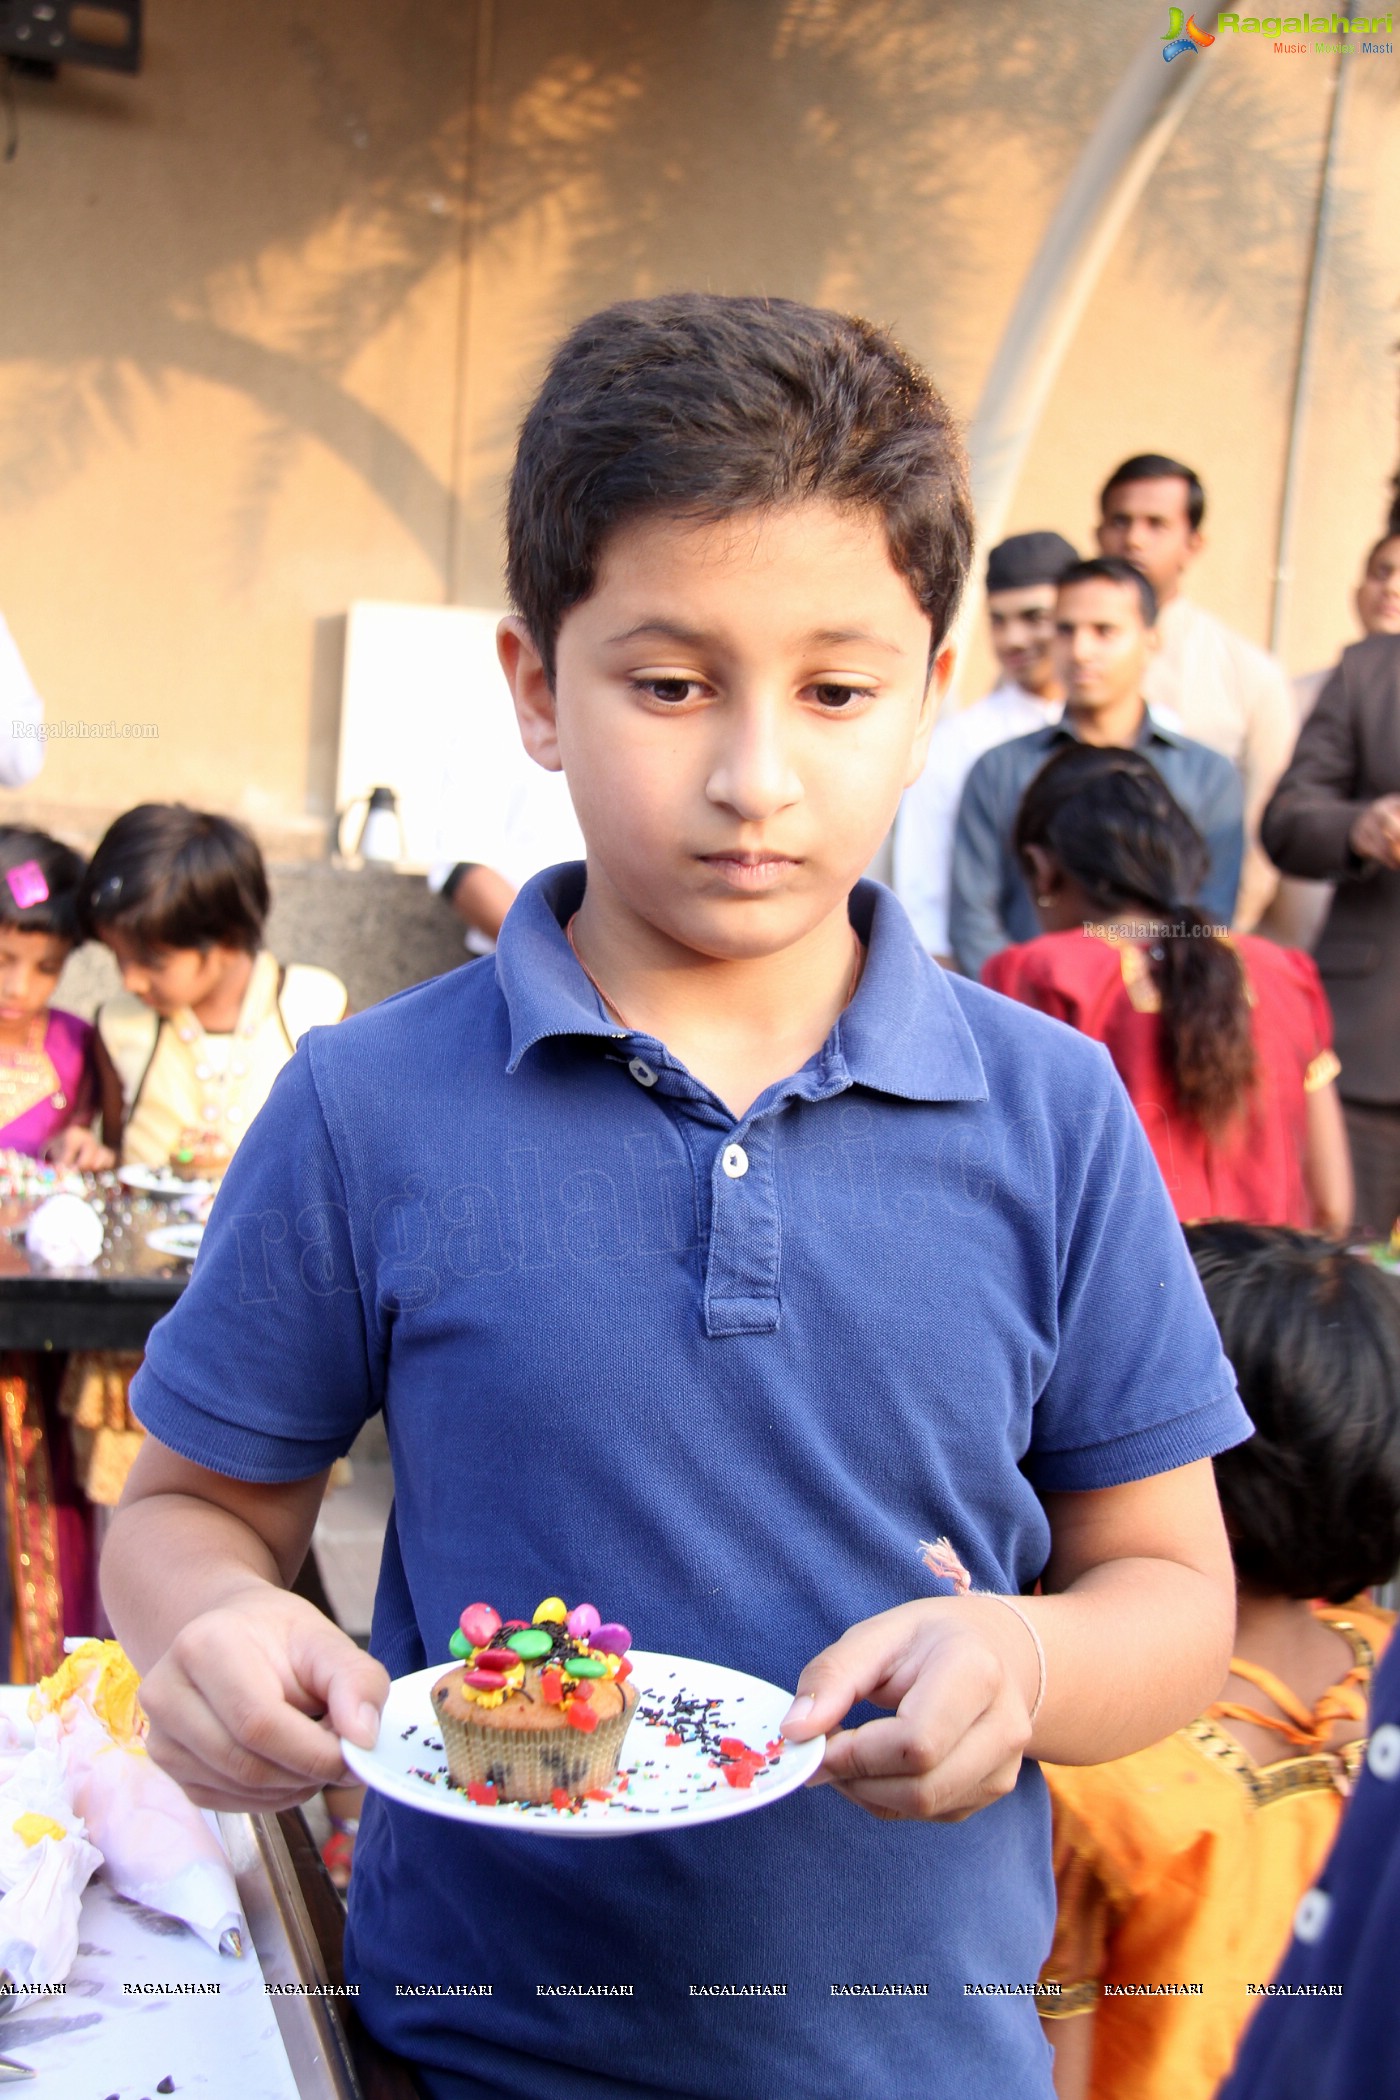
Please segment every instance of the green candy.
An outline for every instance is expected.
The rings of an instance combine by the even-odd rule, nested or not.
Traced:
[[[565,1674],[575,1678],[597,1678],[606,1675],[606,1665],[599,1657],[589,1654],[569,1658],[564,1665]]]
[[[459,1628],[453,1631],[449,1643],[449,1649],[452,1656],[459,1660],[466,1660],[472,1655],[473,1651],[472,1645]]]
[[[535,1661],[549,1654],[553,1646],[553,1635],[543,1627],[530,1627],[513,1632],[508,1636],[505,1644],[524,1661]]]

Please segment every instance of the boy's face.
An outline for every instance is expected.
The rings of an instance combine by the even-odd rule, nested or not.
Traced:
[[[559,633],[554,694],[520,621],[503,623],[500,646],[528,750],[548,768],[563,765],[588,849],[590,893],[692,952],[730,959],[779,953],[839,909],[883,838],[903,790],[922,767],[936,699],[951,671],[951,651],[943,652],[929,681],[930,622],[891,563],[879,518],[810,500],[709,525],[670,518],[630,520],[607,541],[592,596],[569,611]]]
[[[220,984],[226,971],[241,952],[216,944],[206,950],[168,947],[145,948],[119,927],[109,926],[100,929],[100,938],[111,951],[119,967],[124,989],[165,1018],[184,1008],[197,1008]]]
[[[1097,578],[1065,586],[1059,592],[1056,619],[1055,656],[1068,704],[1078,711],[1095,712],[1139,695],[1147,665],[1156,643],[1156,630],[1145,625],[1137,590],[1132,586]]]

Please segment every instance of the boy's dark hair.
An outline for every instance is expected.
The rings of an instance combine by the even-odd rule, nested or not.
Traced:
[[[206,950],[216,944],[256,953],[269,907],[269,892],[261,852],[249,832],[230,819],[178,805],[148,804],[127,811],[110,826],[93,856],[82,891],[82,914],[91,930],[118,928],[144,949],[174,948]]]
[[[1163,1047],[1180,1106],[1211,1135],[1218,1134],[1245,1105],[1257,1072],[1247,985],[1235,950],[1218,938],[1201,936],[1211,923],[1194,902],[1210,866],[1207,843],[1148,759],[1140,751],[1066,743],[1029,783],[1017,813],[1013,842],[1020,862],[1031,844],[1051,854],[1109,919],[1130,907],[1167,923],[1146,950],[1149,970],[1160,995]]]
[[[1370,1263],[1316,1236],[1286,1228],[1213,1221],[1186,1227],[1186,1238],[1256,1433],[1249,1441],[1215,1458],[1214,1466],[1237,1574],[1267,1594],[1340,1603],[1391,1577],[1400,1565],[1400,1285]]]
[[[1206,500],[1203,486],[1193,469],[1181,462],[1164,455],[1145,454],[1134,456],[1123,462],[1106,481],[1100,493],[1100,513],[1106,515],[1108,497],[1118,487],[1141,481],[1174,478],[1186,483],[1188,520],[1192,531],[1199,530],[1204,517]]]
[[[1130,563],[1118,557],[1101,556],[1077,561],[1058,577],[1057,587],[1060,591],[1080,583],[1102,581],[1134,589],[1137,598],[1143,624],[1147,628],[1155,627],[1158,616],[1158,603],[1155,590],[1145,575]]]
[[[50,935],[75,944],[85,938],[80,909],[80,889],[87,866],[81,856],[48,834],[21,826],[0,826],[0,923],[21,932]],[[48,895],[24,906],[18,899],[32,888],[22,877],[13,885],[9,878],[30,863],[36,864]]]
[[[974,528],[964,452],[951,414],[934,385],[889,337],[867,321],[785,300],[684,293],[615,304],[581,323],[557,350],[522,427],[508,500],[507,587],[553,681],[558,631],[565,613],[590,596],[606,537],[625,521],[650,513],[706,521],[814,497],[879,512],[892,561],[931,621],[935,649],[951,626],[971,557]]]

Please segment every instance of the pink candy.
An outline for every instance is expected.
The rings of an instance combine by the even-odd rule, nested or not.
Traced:
[[[590,1641],[599,1628],[601,1623],[599,1611],[590,1603],[582,1603],[568,1612],[566,1622],[567,1632],[573,1639]]]
[[[594,1650],[619,1656],[625,1655],[632,1644],[629,1630],[623,1625],[611,1622],[598,1625],[589,1637],[591,1646]]]
[[[489,1604],[475,1603],[470,1605],[462,1612],[459,1623],[463,1635],[475,1648],[488,1645],[503,1625],[499,1615]]]

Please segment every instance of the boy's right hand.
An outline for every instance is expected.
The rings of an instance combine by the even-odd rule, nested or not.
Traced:
[[[272,1812],[299,1804],[327,1784],[358,1783],[345,1767],[337,1739],[341,1734],[366,1748],[373,1747],[390,1681],[384,1668],[310,1603],[270,1584],[254,1583],[188,1622],[142,1680],[141,1699],[151,1725],[147,1748],[197,1805],[205,1808]]]

